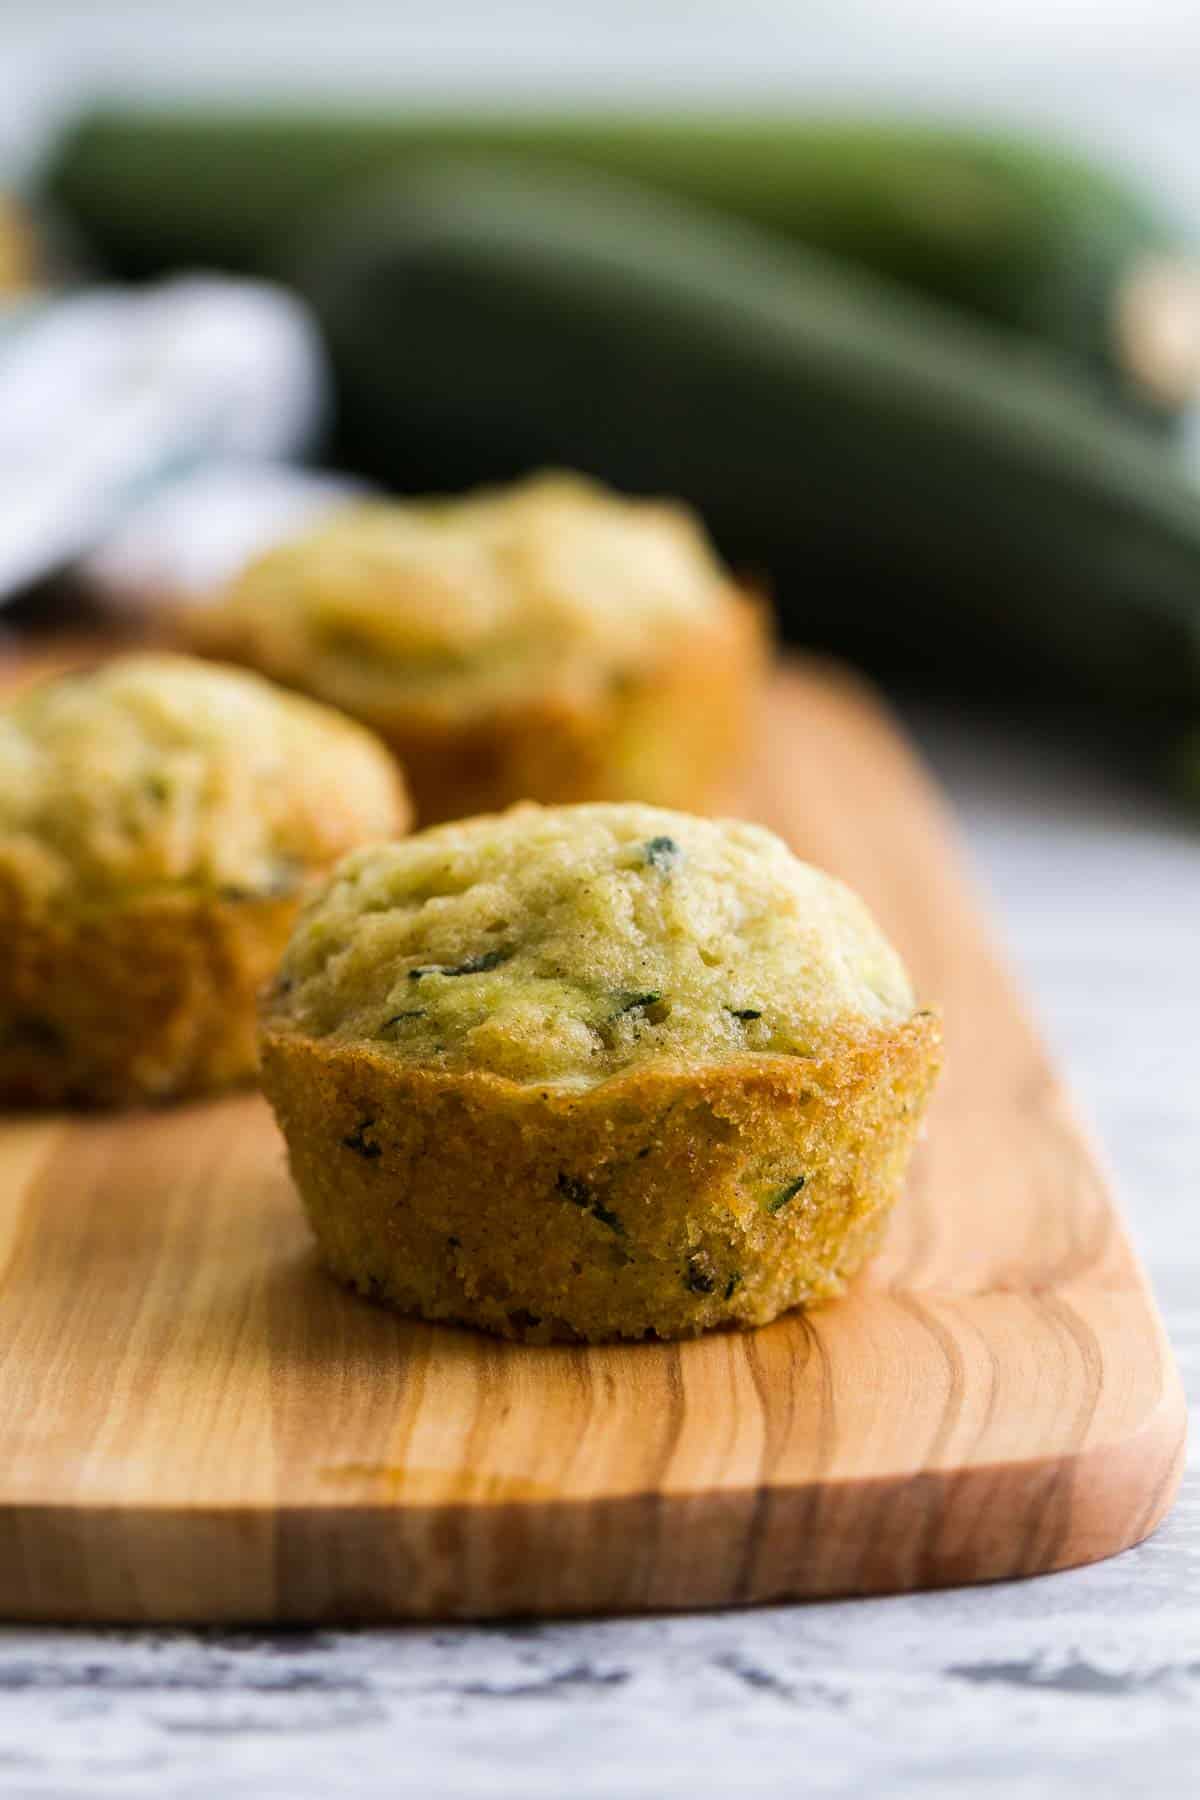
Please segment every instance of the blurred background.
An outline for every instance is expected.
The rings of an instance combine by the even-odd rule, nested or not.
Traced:
[[[973,115],[977,107],[1022,123],[1079,127],[1133,155],[1145,169],[1200,197],[1200,169],[1180,167],[1194,120],[1200,21],[1188,0],[1025,0],[965,6],[946,0],[612,0],[445,0],[439,7],[347,0],[335,10],[317,0],[223,0],[165,8],[151,0],[112,0],[102,7],[80,0],[5,0],[5,137],[17,144],[46,100],[69,93],[73,82],[94,79],[132,91],[350,92],[423,97],[625,97],[851,98],[943,107]]]
[[[1115,149],[1194,214],[1200,213],[1200,158],[1195,145],[1195,102],[1200,73],[1200,20],[1189,0],[1018,0],[962,6],[951,0],[579,0],[445,0],[437,7],[348,0],[334,9],[318,0],[225,0],[166,8],[151,1],[5,0],[2,52],[6,97],[0,145],[19,164],[30,154],[55,106],[69,106],[91,81],[132,94],[369,94],[432,101],[465,97],[507,102],[627,98],[876,102],[1065,130],[1100,149]]]
[[[0,598],[81,567],[89,587],[204,586],[326,491],[270,478],[171,490],[171,505],[129,523],[131,501],[168,488],[155,472],[225,461],[331,465],[393,489],[452,488],[547,461],[579,465],[628,488],[676,490],[696,505],[735,564],[772,585],[787,636],[837,649],[919,688],[1047,696],[1060,709],[1104,708],[1103,740],[1178,794],[1200,793],[1200,758],[1189,733],[1200,690],[1196,394],[1200,384],[1200,18],[1181,0],[959,8],[944,0],[795,5],[452,0],[434,9],[373,3],[159,6],[7,0],[0,37],[0,179],[29,206],[4,232],[12,287],[33,291],[207,270],[269,278],[301,299],[288,317],[214,292],[150,310],[93,307],[48,337],[44,308],[11,306],[0,415],[8,503],[0,501]],[[164,362],[154,422],[108,407],[122,354],[143,356],[146,337],[188,346]],[[590,256],[616,267],[590,318],[567,301]],[[559,412],[537,366],[573,372]],[[449,220],[432,252],[419,245],[422,211]],[[539,267],[538,233],[557,239],[553,268]],[[512,248],[498,260],[472,209]],[[471,283],[448,280],[466,245]]]

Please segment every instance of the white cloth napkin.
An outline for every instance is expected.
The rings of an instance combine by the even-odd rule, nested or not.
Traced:
[[[268,515],[295,514],[329,489],[296,472],[291,500],[282,497],[293,477],[279,465],[309,449],[324,415],[328,393],[327,371],[318,333],[299,300],[267,283],[187,275],[148,289],[99,288],[46,302],[10,307],[0,318],[0,601],[102,547],[99,570],[141,564],[129,533],[138,514],[157,532],[162,567],[165,524],[177,514],[160,506],[185,477],[192,478],[194,496],[203,492],[203,478],[220,468],[217,490],[225,496],[224,517],[233,518],[229,495],[241,482],[240,522],[230,535],[255,548],[248,519],[258,492]],[[192,505],[184,538],[184,580],[200,567],[195,546],[203,533]]]

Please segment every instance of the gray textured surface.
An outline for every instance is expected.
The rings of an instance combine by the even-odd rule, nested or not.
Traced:
[[[1034,1582],[868,1602],[776,1608],[749,1613],[506,1628],[278,1635],[0,1630],[0,1791],[26,1796],[273,1800],[410,1794],[430,1800],[517,1796],[524,1800],[652,1800],[685,1795],[945,1796],[950,1800],[1141,1794],[1174,1800],[1200,1793],[1200,1473],[1195,1452],[1176,1513],[1152,1542],[1107,1564]],[[956,799],[980,871],[1048,1028],[1116,1165],[1128,1214],[1155,1278],[1196,1413],[1200,1405],[1200,1232],[1197,1228],[1200,833],[1024,718],[986,726],[915,708],[910,719]]]

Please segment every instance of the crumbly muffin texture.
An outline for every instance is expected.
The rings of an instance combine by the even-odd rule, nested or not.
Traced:
[[[264,1010],[263,1084],[287,1138],[291,1167],[327,1264],[347,1282],[404,1310],[534,1340],[685,1335],[717,1324],[762,1324],[790,1307],[835,1296],[875,1247],[899,1190],[941,1054],[938,1019],[915,1006],[906,972],[860,901],[840,883],[797,861],[769,831],[632,804],[516,809],[350,856],[301,919]]]
[[[389,834],[403,823],[402,787],[392,761],[364,729],[311,702],[283,693],[254,675],[175,655],[134,655],[33,687],[0,711],[0,889],[20,896],[26,911],[48,906],[76,908],[163,890],[189,890],[227,898],[274,897],[296,891],[312,869],[324,869],[353,844]]]
[[[877,1028],[906,1018],[915,1004],[903,966],[859,899],[838,880],[796,860],[776,836],[752,824],[701,819],[642,805],[598,805],[557,808],[519,807],[503,815],[443,826],[408,840],[352,854],[300,921],[282,966],[273,1009],[309,1034],[343,1043],[368,1042],[399,1063],[480,1070],[530,1083],[594,1084],[634,1065],[664,1058],[685,1065],[749,1053],[814,1056],[848,1023]]]
[[[580,700],[654,662],[681,631],[717,613],[728,596],[730,582],[690,512],[669,503],[630,500],[574,475],[543,474],[516,486],[447,499],[370,502],[353,506],[298,538],[267,551],[246,569],[201,629],[217,642],[237,642],[256,667],[339,701],[366,718],[372,705],[405,706],[429,717],[467,717],[524,701],[532,691]]]
[[[493,812],[523,798],[558,803],[629,799],[705,811],[725,806],[754,732],[770,637],[767,609],[722,569],[695,518],[680,506],[623,497],[577,477],[552,474],[455,498],[361,503],[254,561],[220,600],[180,616],[178,627],[194,648],[244,665],[341,708],[379,733],[403,762],[421,823]]]
[[[821,1058],[741,1057],[686,1069],[644,1063],[583,1091],[391,1064],[369,1047],[340,1047],[269,1029],[263,1049],[263,1083],[288,1141],[291,1167],[325,1261],[334,1274],[369,1297],[430,1319],[472,1324],[511,1338],[536,1341],[688,1336],[716,1325],[763,1325],[788,1309],[834,1298],[877,1247],[901,1185],[941,1055],[936,1018],[919,1013],[892,1030],[857,1031]]]
[[[26,1104],[121,1104],[205,1091],[250,1078],[257,1067],[256,1006],[259,991],[278,963],[306,886],[352,845],[405,828],[408,807],[394,761],[365,731],[325,709],[282,693],[257,677],[175,657],[137,655],[32,688],[0,711],[0,1098]]]

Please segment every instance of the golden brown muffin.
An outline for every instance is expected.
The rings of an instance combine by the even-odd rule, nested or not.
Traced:
[[[351,847],[405,828],[408,808],[394,760],[363,728],[246,673],[180,657],[139,654],[31,687],[0,712],[0,1101],[124,1103],[198,1092],[250,1077],[256,1067],[255,1010],[259,988],[274,971],[307,884]]]
[[[790,1307],[834,1296],[875,1246],[899,1186],[940,1057],[939,1023],[915,1005],[903,967],[856,896],[758,827],[626,804],[525,808],[427,831],[405,842],[351,854],[303,914],[264,1006],[262,1081],[289,1144],[291,1166],[326,1261],[338,1276],[406,1311],[533,1339],[679,1336],[727,1322],[762,1324]]]
[[[194,646],[248,665],[338,706],[376,730],[402,758],[422,822],[496,809],[524,796],[547,801],[634,799],[703,809],[722,795],[742,759],[767,642],[764,609],[735,589],[691,515],[678,506],[623,499],[579,478],[547,474],[512,488],[441,501],[373,503],[356,506],[252,563],[220,603],[191,621]]]

